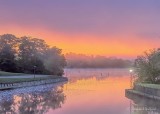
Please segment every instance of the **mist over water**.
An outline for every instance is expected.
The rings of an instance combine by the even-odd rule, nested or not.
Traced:
[[[54,112],[58,112],[55,114],[61,114],[65,113],[70,114],[115,114],[128,114],[129,112],[129,101],[125,97],[124,89],[129,87],[129,76],[128,69],[92,69],[88,68],[90,69],[65,69],[66,74],[69,79],[69,83],[65,85],[67,86],[66,92],[68,95],[67,99],[69,100],[63,105],[64,109],[57,110]],[[72,107],[71,109],[68,107]]]

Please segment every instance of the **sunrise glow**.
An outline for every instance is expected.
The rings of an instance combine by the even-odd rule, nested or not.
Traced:
[[[106,6],[109,6],[109,2],[104,3],[104,5],[98,5],[97,9],[91,10],[97,5],[94,1],[88,9],[82,2],[72,2],[75,4],[73,8],[71,3],[64,3],[61,7],[59,2],[52,3],[46,4],[42,1],[38,2],[33,2],[39,5],[31,5],[30,7],[35,7],[35,9],[30,12],[28,8],[29,1],[25,3],[21,3],[21,7],[24,7],[21,10],[15,5],[8,4],[4,2],[1,3],[2,6],[0,11],[1,15],[0,22],[0,34],[4,34],[8,33],[13,34],[20,37],[25,35],[28,36],[41,38],[45,40],[48,44],[52,46],[56,46],[62,49],[64,54],[69,52],[78,53],[89,55],[119,56],[120,57],[134,58],[138,55],[142,54],[146,50],[155,48],[159,47],[158,38],[159,34],[158,24],[155,23],[159,17],[156,13],[157,12],[156,8],[151,9],[148,3],[143,7],[141,3],[134,7],[130,4],[123,5],[121,4],[118,6],[117,11],[112,10],[117,6],[112,4],[112,7],[107,8]],[[138,12],[136,10],[140,9],[140,5],[143,9]],[[123,6],[127,7],[131,7],[129,11]],[[120,12],[124,12],[126,14],[119,15]],[[146,11],[151,11],[147,13],[143,13]],[[42,13],[36,13],[40,11]],[[83,8],[81,12],[81,7]],[[89,4],[88,2],[85,4]],[[40,8],[43,7],[43,9]]]

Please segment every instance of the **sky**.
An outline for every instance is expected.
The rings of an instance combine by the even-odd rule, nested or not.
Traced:
[[[8,33],[13,34],[19,37],[24,35],[44,39],[50,46],[56,46],[63,49],[63,53],[69,53],[69,52],[85,54],[90,55],[94,55],[115,56],[125,58],[134,58],[138,55],[142,55],[144,51],[155,48],[158,48],[160,43],[160,0],[0,0],[0,34],[4,34]]]

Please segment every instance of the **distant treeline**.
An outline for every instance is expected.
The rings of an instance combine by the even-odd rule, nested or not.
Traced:
[[[104,56],[89,56],[81,54],[80,54],[69,53],[65,55],[67,62],[67,67],[70,68],[124,68],[131,67],[133,63],[132,61],[128,60],[119,59],[114,57],[110,57],[108,58]]]
[[[56,47],[51,47],[48,45],[47,45],[45,41],[41,39],[28,37],[27,36],[21,37],[19,38],[11,34],[3,34],[5,35],[0,35],[0,70],[10,72],[30,73],[33,73],[35,70],[35,73],[40,74],[45,74],[62,75],[63,73],[63,69],[66,65],[66,63],[64,55],[62,55],[62,50]]]

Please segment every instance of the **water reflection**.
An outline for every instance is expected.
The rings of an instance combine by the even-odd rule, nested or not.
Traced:
[[[56,86],[52,85],[46,85],[39,87],[31,87],[28,89],[24,88],[5,92],[0,92],[0,114],[6,114],[6,112],[12,112],[10,114],[129,114],[129,104],[128,99],[125,98],[124,90],[129,87],[130,83],[129,78],[129,74],[127,69],[67,69],[65,71],[69,79],[69,83],[61,84]]]
[[[131,100],[130,103],[130,114],[160,114],[160,101],[155,100],[140,96],[136,95],[129,94],[125,94],[127,95],[125,96]]]
[[[69,76],[69,81],[68,83],[64,85],[64,92],[67,96],[67,98],[66,102],[63,106],[63,108],[56,110],[52,110],[48,113],[47,114],[96,114],[129,114],[129,109],[127,100],[124,95],[124,90],[129,87],[129,75],[128,71],[126,74],[126,70],[112,69],[66,69],[68,78]],[[109,75],[108,77],[108,73],[109,71]]]
[[[61,108],[62,104],[64,104],[64,102],[66,98],[65,94],[63,92],[63,86],[61,85],[54,87],[56,86],[50,85],[46,85],[47,87],[40,86],[39,88],[38,86],[35,88],[26,88],[14,90],[9,91],[1,92],[0,97],[0,114],[4,114],[8,113],[13,114],[42,114],[47,113],[50,109],[54,109]]]

